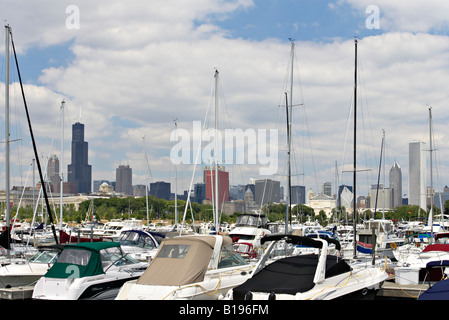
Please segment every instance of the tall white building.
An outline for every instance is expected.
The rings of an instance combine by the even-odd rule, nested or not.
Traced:
[[[409,193],[409,205],[416,205],[420,206],[424,210],[426,210],[426,160],[424,151],[424,147],[425,143],[421,141],[413,141],[409,143],[409,183],[408,187]]]
[[[400,167],[398,163],[395,161],[389,172],[389,182],[391,194],[391,204],[390,208],[394,208],[398,207],[402,205],[402,172]]]

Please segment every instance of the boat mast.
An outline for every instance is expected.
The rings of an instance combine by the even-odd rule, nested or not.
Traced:
[[[61,148],[60,175],[61,173],[60,182],[60,230],[62,230],[63,226],[63,169],[64,149],[64,106],[65,102],[66,101],[62,100],[60,110],[61,108]]]
[[[291,61],[290,66],[291,64],[290,77],[290,105],[288,104],[287,91],[286,94],[286,113],[287,129],[288,151],[288,178],[287,197],[286,206],[285,227],[285,233],[288,234],[288,224],[290,219],[291,211],[291,125],[292,127],[291,118],[292,111],[293,83],[294,57],[294,50],[295,46],[293,41],[290,37],[291,45]]]
[[[215,162],[215,213],[214,215],[216,234],[218,234],[218,225],[219,227],[218,216],[219,216],[218,211],[219,206],[218,203],[219,196],[218,187],[218,138],[216,135],[215,140],[215,148],[214,152]],[[215,70],[215,125],[215,133],[217,136],[218,124],[218,96],[219,98],[218,91],[218,80],[219,74],[218,70]],[[212,175],[212,169],[211,171],[211,177]]]
[[[5,35],[6,33],[5,42],[5,141],[5,164],[6,196],[5,217],[6,229],[9,240],[10,224],[10,171],[9,146],[10,142],[9,140],[10,136],[9,129],[9,42],[10,28],[8,24],[5,28]],[[9,248],[7,248],[7,256],[9,259],[10,253]]]
[[[50,205],[48,198],[46,188],[46,184],[43,175],[41,166],[38,155],[37,148],[32,127],[29,113],[24,91],[23,84],[20,71],[16,52],[14,42],[12,38],[12,34],[8,25],[7,30],[11,36],[11,42],[15,60],[21,91],[28,123],[34,153],[37,164],[39,174],[42,187],[41,188],[44,197],[46,202],[47,211],[50,219],[51,227],[52,231],[56,244],[60,244],[57,237],[54,223]]]
[[[378,176],[376,192],[376,196],[374,212],[374,219],[376,219],[377,207],[378,201],[378,197],[380,181],[381,168],[382,164],[383,152],[385,135],[385,131],[383,129],[383,135],[381,145],[381,152],[379,166]],[[384,193],[383,198],[385,198],[385,194]],[[385,210],[385,204],[384,206],[384,212]]]
[[[175,165],[175,228],[177,227],[178,223],[178,215],[177,198],[177,165]],[[175,131],[176,133],[177,131],[177,119],[174,119]]]
[[[354,142],[353,149],[353,223],[354,245],[353,255],[356,259],[357,251],[357,241],[356,234],[357,236],[356,228],[357,224],[356,195],[356,133],[357,129],[356,125],[357,121],[357,46],[358,42],[357,39],[354,39],[355,49],[355,57],[354,80],[354,139],[353,144]]]
[[[146,210],[147,224],[149,227],[149,208],[148,195],[149,191],[148,184],[149,181],[146,181]],[[145,136],[143,138],[144,149],[144,153],[146,164],[147,164],[149,177],[151,178],[151,172],[148,160],[147,151],[146,149]]]
[[[430,194],[431,192],[430,199],[430,208],[428,220],[429,220],[428,224],[430,225],[431,231],[431,236],[430,241],[433,242],[434,233],[433,230],[433,204],[434,200],[433,183],[433,174],[432,169],[433,171],[432,162],[433,158],[432,157],[433,148],[432,143],[432,120],[431,107],[429,107],[429,130],[430,150]]]

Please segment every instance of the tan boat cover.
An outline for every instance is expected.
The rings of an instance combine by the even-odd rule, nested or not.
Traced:
[[[204,236],[191,236],[170,238],[166,239],[162,242],[157,255],[147,269],[137,281],[137,284],[171,286],[179,286],[199,282],[203,280],[214,249],[215,241],[215,237],[206,235]],[[186,254],[180,257],[167,257],[167,249],[172,248],[187,248],[182,246],[190,246]]]

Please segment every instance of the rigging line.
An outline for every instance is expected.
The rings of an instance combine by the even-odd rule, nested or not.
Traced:
[[[441,199],[441,184],[439,172],[438,167],[438,162],[437,153],[438,149],[436,146],[436,142],[434,132],[434,125],[432,126],[431,135],[433,150],[434,152],[430,153],[433,155],[432,160],[434,157],[435,161],[435,166],[437,182],[437,186],[439,195],[440,207],[441,215],[444,211],[444,206]],[[433,192],[434,197],[435,196],[435,192]],[[434,202],[434,207],[435,205],[435,200]]]
[[[309,140],[309,145],[312,159],[312,163],[314,171],[316,186],[317,190],[319,190],[318,187],[317,175],[316,170],[315,162],[313,152],[311,138],[310,133],[307,116],[305,109],[305,105],[304,107],[304,115],[306,123],[307,133]]]
[[[351,127],[350,126],[352,117],[353,105],[354,96],[352,93],[351,98],[349,105],[348,114],[346,123],[347,123],[345,139],[344,140],[343,150],[341,158],[342,158],[341,165],[342,171],[344,170],[345,164],[346,148],[348,144],[349,136]]]
[[[374,141],[372,125],[371,121],[368,121],[368,125],[365,123],[366,119],[371,119],[369,112],[369,108],[367,95],[364,89],[366,85],[363,69],[363,63],[361,55],[359,53],[358,62],[358,77],[359,81],[358,86],[358,90],[363,98],[359,100],[360,104],[360,110],[362,129],[364,144],[363,152],[365,159],[365,165],[368,167],[375,167],[374,163],[375,155],[375,146],[373,145]],[[366,187],[368,187],[368,194],[369,192],[369,187],[370,183],[373,179],[373,171],[370,176],[367,169],[365,176],[366,182]]]
[[[220,77],[218,82],[219,96],[223,102],[224,112],[226,117],[228,128],[232,129],[231,120],[230,122],[229,112],[227,106],[223,89],[221,81],[221,77]],[[240,164],[237,164],[238,170],[239,168],[240,178],[242,182],[243,184],[244,182],[242,167]]]
[[[38,167],[39,175],[43,186],[45,185],[45,181],[43,177],[41,166],[38,158],[38,154],[36,145],[32,128],[29,114],[22,82],[19,66],[13,38],[12,32],[9,27],[9,32],[11,36],[11,42],[14,54],[15,61],[18,75],[24,104],[26,112],[31,138],[33,143],[33,147]],[[42,187],[45,198],[47,208],[55,241],[58,246],[59,243],[57,237],[50,205],[46,192],[46,188]]]
[[[202,142],[202,137],[200,137],[198,142],[198,146],[196,152],[196,157],[194,161],[190,186],[193,185],[193,182],[195,178],[196,169],[198,165],[198,161],[200,160],[200,165],[202,164],[202,160],[199,159],[200,157]],[[204,121],[202,125],[202,129],[201,136],[207,126],[207,120],[209,116],[209,112],[211,108],[212,95],[214,94],[214,84],[213,84],[211,89],[208,106],[207,105]],[[188,207],[187,204],[190,203],[191,191],[192,187],[189,187],[187,197],[186,205],[184,209],[183,218],[184,222],[187,214]],[[195,154],[195,146],[193,146],[193,151]],[[204,176],[204,172],[203,170],[203,174]]]

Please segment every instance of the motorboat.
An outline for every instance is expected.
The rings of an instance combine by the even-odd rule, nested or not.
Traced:
[[[217,300],[232,288],[244,282],[252,272],[254,265],[247,262],[234,251],[231,237],[220,235],[188,235],[163,239],[157,254],[144,273],[139,279],[125,283],[117,296],[116,300]]]
[[[135,279],[142,275],[149,263],[140,262],[124,254],[118,242],[87,242],[70,245],[65,245],[58,259],[48,271],[35,285],[32,297],[33,299],[48,300],[87,300],[91,299],[100,300],[110,300],[115,298],[121,286],[127,281]]]
[[[36,254],[29,259],[23,258],[18,258],[12,259],[10,263],[0,267],[0,288],[7,288],[25,286],[32,286],[45,274],[57,259],[63,247],[59,245],[54,246],[46,246],[39,248]]]
[[[394,232],[394,226],[393,221],[385,219],[370,219],[372,220],[365,221],[362,229],[358,229],[356,233],[357,242],[356,247],[357,251],[357,255],[363,255],[370,256],[373,252],[373,244],[375,244],[374,250],[377,255],[391,259],[395,259],[394,251],[405,243],[404,237],[398,237]],[[345,244],[343,251],[344,258],[351,258],[354,250],[354,242]]]
[[[440,281],[445,271],[443,266],[441,269],[433,269],[429,273],[426,266],[430,263],[434,263],[438,264],[445,260],[449,260],[449,244],[445,243],[430,243],[426,247],[420,251],[411,252],[405,255],[403,251],[401,256],[394,269],[396,283],[401,284],[419,284],[426,280],[433,281]]]
[[[240,242],[251,243],[255,249],[259,248],[261,244],[260,239],[264,236],[272,232],[267,228],[268,220],[266,215],[256,212],[254,213],[246,214],[242,214],[238,216],[235,223],[235,227],[227,235],[236,243]]]
[[[127,254],[133,258],[140,261],[151,262],[157,252],[160,243],[157,239],[163,238],[165,236],[142,230],[126,230],[121,232],[121,233],[117,240],[121,245],[122,250]]]
[[[426,268],[427,273],[430,274],[431,271],[435,269],[439,270],[444,276],[438,281],[432,284],[430,280],[428,282],[429,286],[427,290],[426,290],[418,296],[418,300],[449,300],[449,280],[445,271],[445,267],[449,267],[449,260],[443,260],[441,261],[436,261],[427,263]]]
[[[268,235],[263,238],[262,242],[271,242],[263,256],[255,266],[255,270],[247,281],[229,291],[224,299],[229,300],[324,300],[349,298],[358,299],[373,297],[384,281],[388,278],[388,274],[382,269],[376,266],[351,266],[339,256],[334,254],[328,254],[329,243],[335,244],[340,250],[338,241],[331,238],[313,238],[289,234],[283,235]],[[313,253],[287,256],[274,260],[270,258],[271,252],[281,242],[296,246],[307,246],[319,249],[319,253]]]

